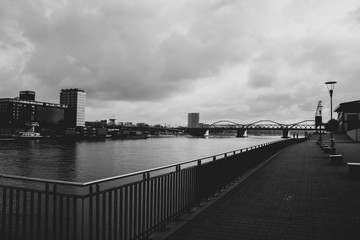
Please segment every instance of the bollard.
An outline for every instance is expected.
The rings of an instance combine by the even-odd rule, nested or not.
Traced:
[[[324,147],[328,147],[329,146],[323,143],[320,145],[320,149],[323,150]]]
[[[343,155],[329,155],[330,163],[332,165],[342,165],[343,163]]]
[[[332,153],[331,152],[331,147],[323,147],[323,153],[328,154]]]
[[[349,171],[350,177],[355,178],[360,178],[360,163],[356,163],[350,162],[346,164],[349,166]]]
[[[336,155],[336,148],[334,146],[331,150],[330,154],[332,155]]]

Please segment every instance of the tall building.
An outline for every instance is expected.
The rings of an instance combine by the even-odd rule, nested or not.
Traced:
[[[65,122],[67,127],[74,127],[85,126],[85,115],[86,99],[86,95],[85,91],[80,89],[75,88],[73,89],[62,89],[60,93],[60,104],[63,104],[68,106],[67,110],[65,113]]]
[[[199,127],[199,113],[188,113],[188,128],[195,128]]]
[[[59,104],[35,101],[35,92],[31,91],[20,91],[19,97],[13,98],[0,98],[0,128],[10,131],[25,128],[26,123],[31,122],[38,122],[41,128],[46,129],[57,129],[64,125],[64,120],[65,110],[67,106]]]

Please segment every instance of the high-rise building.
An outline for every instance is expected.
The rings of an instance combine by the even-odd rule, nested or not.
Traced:
[[[199,113],[188,113],[188,128],[195,128],[199,127]]]
[[[67,127],[74,127],[85,126],[85,115],[86,99],[86,95],[85,91],[80,89],[75,88],[73,89],[62,89],[60,93],[60,104],[63,104],[68,106],[67,110],[65,113],[65,122]]]

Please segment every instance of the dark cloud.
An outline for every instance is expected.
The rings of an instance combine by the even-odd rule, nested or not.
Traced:
[[[350,11],[348,15],[348,19],[351,21],[356,21],[354,22],[360,23],[360,6],[358,9],[354,11]]]
[[[243,1],[220,0],[210,1],[166,1],[162,0],[116,1],[111,0],[65,1],[38,0],[20,1],[0,0],[0,94],[4,97],[13,97],[22,89],[35,90],[41,100],[57,102],[60,89],[75,87],[86,89],[90,116],[113,114],[117,111],[129,114],[142,113],[141,117],[152,112],[159,119],[167,112],[174,110],[184,115],[194,109],[205,114],[210,119],[248,119],[267,118],[271,119],[304,118],[301,114],[312,116],[318,100],[329,98],[323,82],[332,80],[339,81],[336,94],[337,100],[352,100],[358,96],[357,85],[359,74],[360,57],[356,53],[360,46],[358,32],[351,30],[347,24],[337,20],[350,16],[356,23],[360,22],[360,9],[355,1],[340,2],[333,0],[326,3],[319,1],[276,1],[276,5],[266,0],[254,1],[247,0]],[[97,101],[103,102],[104,109],[97,105]]]
[[[242,53],[233,49],[241,47],[233,41],[223,40],[233,33],[228,29],[219,34],[219,26],[213,16],[203,16],[196,20],[194,26],[185,26],[186,33],[179,32],[175,29],[166,37],[172,24],[161,18],[161,7],[153,6],[144,2],[139,6],[128,2],[107,2],[101,5],[91,2],[79,8],[79,2],[76,1],[54,7],[40,4],[21,5],[23,15],[17,14],[16,19],[17,23],[22,29],[24,37],[35,46],[21,76],[29,76],[41,82],[41,87],[61,89],[75,86],[86,89],[93,97],[105,100],[160,100],[191,87],[192,82],[201,77],[214,75],[219,72],[222,66],[238,61],[242,57]],[[16,6],[9,6],[12,10]],[[203,28],[203,21],[207,22]]]

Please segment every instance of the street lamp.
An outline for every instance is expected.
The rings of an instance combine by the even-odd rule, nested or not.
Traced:
[[[331,107],[330,111],[331,109],[331,120],[333,119],[332,112],[332,98],[334,89],[334,85],[338,82],[332,81],[328,82],[325,82],[325,83],[327,86],[328,90],[330,94]],[[331,127],[331,135],[330,139],[331,145],[331,154],[335,154],[335,150],[334,148],[335,144],[333,136],[333,130]]]

